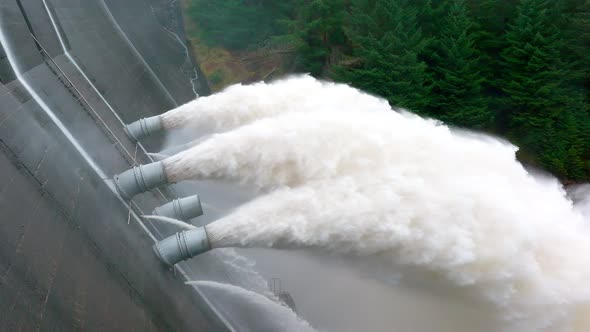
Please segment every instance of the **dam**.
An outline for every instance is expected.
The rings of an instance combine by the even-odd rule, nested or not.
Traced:
[[[240,277],[232,274],[218,256],[200,261],[198,270],[186,263],[169,269],[156,260],[151,248],[154,243],[177,230],[170,226],[152,223],[140,216],[183,196],[173,187],[151,191],[129,202],[118,194],[111,179],[114,174],[151,160],[145,150],[158,150],[158,138],[139,144],[129,139],[124,131],[123,124],[173,108],[210,91],[186,46],[181,12],[178,3],[162,0],[102,1],[45,0],[41,1],[11,0],[0,2],[0,212],[0,331],[134,331],[232,331],[245,324],[233,322],[227,313],[216,308],[215,299],[197,286],[186,286],[184,282],[199,278],[239,284]]]
[[[6,0],[0,4],[0,210],[0,331],[315,331],[421,331],[456,332],[587,331],[590,293],[584,286],[590,271],[586,252],[590,251],[587,221],[556,179],[536,175],[515,159],[516,145],[478,132],[467,132],[390,105],[388,101],[345,84],[320,80],[308,75],[294,75],[275,80],[230,86],[212,95],[185,35],[181,5],[187,2],[163,0]]]

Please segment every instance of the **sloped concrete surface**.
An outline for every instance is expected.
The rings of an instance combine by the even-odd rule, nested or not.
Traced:
[[[142,194],[129,205],[118,196],[111,182],[111,177],[135,164],[149,162],[143,147],[132,143],[123,133],[123,123],[163,112],[208,91],[205,84],[197,81],[197,70],[177,39],[178,32],[165,30],[170,21],[170,1],[141,1],[7,0],[0,3],[0,331],[224,331],[233,329],[227,318],[221,316],[211,301],[199,290],[182,284],[189,278],[186,266],[170,270],[158,262],[150,248],[155,241],[169,235],[176,229],[148,223],[137,216],[176,197],[174,190],[162,189]],[[210,273],[223,270],[222,266],[212,260]],[[155,140],[148,143],[148,149],[159,144]]]

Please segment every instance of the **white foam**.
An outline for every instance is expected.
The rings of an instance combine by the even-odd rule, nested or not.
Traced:
[[[413,158],[420,162],[426,149],[445,153],[445,144],[453,144],[453,137],[446,127],[437,126],[435,122],[411,117],[406,118],[395,112],[350,112],[324,111],[310,115],[303,113],[290,113],[272,118],[263,119],[227,132],[214,135],[198,144],[163,161],[169,178],[173,182],[191,179],[218,178],[235,179],[255,185],[258,189],[269,189],[279,186],[300,184],[311,179],[327,178],[349,173],[359,170],[380,167],[401,155],[408,161]],[[504,159],[513,160],[513,148],[498,144],[499,148],[504,150]],[[464,140],[474,154],[481,146],[477,140]],[[437,133],[436,141],[429,138],[433,130]],[[413,150],[416,145],[424,145],[425,150]],[[491,157],[489,163],[497,163]]]
[[[185,127],[200,129],[206,128],[221,131],[234,128],[262,118],[270,117],[294,111],[307,111],[311,112],[332,109],[340,110],[349,109],[380,110],[389,109],[387,102],[352,88],[347,85],[319,81],[308,75],[299,75],[269,83],[261,82],[249,85],[235,84],[218,93],[196,99],[161,115],[162,121],[165,128],[170,129]]]
[[[344,112],[329,107],[321,112],[291,112],[258,120],[222,134],[216,134],[192,148],[164,160],[167,174],[171,181],[212,178],[240,180],[270,192],[206,227],[213,247],[243,246],[247,247],[312,248],[376,260],[385,266],[423,275],[428,280],[445,285],[450,289],[463,289],[469,296],[495,306],[506,322],[505,331],[590,331],[588,322],[582,322],[590,313],[590,234],[582,216],[573,206],[559,183],[534,178],[515,159],[515,146],[484,135],[453,131],[437,122],[398,112],[381,110],[366,112],[361,108]],[[323,89],[311,89],[309,98],[321,98]]]
[[[590,184],[582,184],[584,185],[579,185],[569,188],[569,193],[574,202],[574,208],[578,210],[582,214],[583,214],[588,222],[590,222]]]
[[[503,196],[496,196],[497,191],[481,191],[460,181],[455,185],[448,183],[430,185],[427,181],[372,173],[313,183],[294,189],[284,188],[262,197],[242,207],[230,215],[207,226],[212,247],[234,246],[291,248],[311,247],[354,256],[370,257],[399,271],[399,267],[411,269],[436,280],[443,276],[449,287],[462,287],[472,295],[496,305],[515,330],[534,331],[544,326],[550,327],[549,331],[568,331],[556,328],[570,324],[577,307],[589,301],[590,292],[586,285],[590,277],[589,239],[587,231],[580,225],[579,215],[573,213],[568,203],[533,182],[527,184],[543,194],[536,196],[539,202],[520,196],[529,194],[528,190],[505,191]]]

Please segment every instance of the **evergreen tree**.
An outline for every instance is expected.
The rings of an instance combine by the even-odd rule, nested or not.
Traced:
[[[518,15],[515,22],[508,31],[506,36],[508,47],[501,53],[504,76],[500,81],[502,90],[508,95],[506,102],[511,109],[514,122],[517,126],[522,128],[537,127],[549,117],[557,113],[556,108],[560,103],[561,97],[557,89],[563,74],[560,70],[559,61],[559,48],[556,47],[559,33],[547,18],[544,0],[523,0],[518,9]]]
[[[503,68],[500,60],[502,50],[508,47],[505,34],[509,24],[514,21],[516,14],[516,10],[517,0],[467,0],[466,3],[472,15],[475,27],[476,44],[481,53],[482,61],[480,68],[482,77],[485,79],[482,83],[482,93],[489,98],[489,108],[494,110],[494,117],[496,121],[494,129],[502,133],[505,133],[509,124],[508,114],[503,110],[504,105],[501,103],[499,98],[503,93],[501,88],[497,83],[498,74],[503,72]]]
[[[573,76],[561,59],[560,54],[562,43],[560,32],[553,24],[547,10],[547,2],[542,0],[523,0],[518,8],[516,20],[506,34],[508,46],[502,53],[504,76],[500,82],[502,90],[506,93],[506,108],[511,110],[511,136],[523,147],[523,156],[533,155],[541,165],[565,177],[577,176],[583,166],[581,157],[583,147],[580,142],[578,124],[574,113],[579,105],[579,94],[564,89],[564,79]]]
[[[356,0],[353,4],[349,20],[348,36],[353,43],[355,60],[352,67],[341,67],[336,70],[334,77],[339,80],[352,83],[356,87],[383,96],[393,105],[405,107],[416,110],[422,110],[429,104],[428,97],[430,89],[427,85],[426,64],[418,58],[419,53],[423,51],[426,43],[416,22],[417,10],[404,1],[378,0],[374,1]]]
[[[441,27],[445,25],[449,7],[448,2],[444,1],[428,0],[417,0],[414,3],[418,11],[417,20],[420,28],[426,41],[423,52],[419,55],[419,59],[425,62],[429,68],[435,65],[435,61],[432,55],[440,52],[440,47]]]
[[[398,105],[465,127],[490,130],[507,136],[521,147],[519,159],[544,167],[565,180],[586,181],[590,180],[590,55],[590,0],[283,0],[231,0],[223,1],[189,0],[189,17],[196,21],[204,41],[235,50],[251,50],[268,41],[281,42],[284,50],[284,71],[305,71],[321,77],[328,76],[384,97],[393,105]],[[297,65],[286,70],[288,63]]]
[[[518,1],[514,0],[467,0],[466,4],[473,18],[476,29],[476,38],[478,47],[487,58],[488,61],[483,69],[485,73],[496,74],[500,68],[499,65],[495,59],[499,58],[501,51],[507,47],[505,33],[510,23],[514,21],[517,7]]]
[[[464,1],[456,0],[451,6],[439,40],[437,54],[433,54],[434,61],[432,65],[433,79],[432,102],[429,108],[429,113],[433,116],[447,122],[466,127],[483,129],[489,126],[493,117],[487,105],[487,99],[482,95],[481,86],[483,79],[479,69],[481,65],[481,56],[479,50],[474,46],[475,40],[473,29],[474,25],[469,16]]]
[[[282,32],[282,26],[280,20],[286,18],[292,9],[294,0],[282,0],[278,5],[272,0],[249,1],[241,0],[212,1],[206,0],[190,0],[188,7],[188,16],[199,25],[201,33],[201,38],[211,45],[220,45],[229,49],[244,49],[262,42],[271,36]]]
[[[569,60],[575,70],[574,89],[576,86],[587,94],[590,92],[590,56],[588,56],[590,53],[590,0],[569,0],[565,6],[565,27],[564,25],[566,43],[563,54],[563,57]]]
[[[440,35],[440,27],[444,25],[448,10],[448,2],[435,0],[414,0],[413,4],[417,9],[417,20],[418,24],[421,29],[424,36],[434,37]]]
[[[297,61],[297,65],[300,70],[307,71],[316,76],[322,75],[327,68],[332,64],[332,60],[338,47],[344,45],[346,41],[343,29],[344,20],[346,15],[345,4],[346,0],[303,0],[299,1],[296,19],[290,22],[293,39],[299,51],[299,57]]]

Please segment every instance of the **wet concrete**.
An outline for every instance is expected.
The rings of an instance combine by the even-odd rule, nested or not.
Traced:
[[[35,1],[9,0],[0,3],[0,29],[3,36],[0,51],[0,225],[0,331],[72,331],[183,331],[230,330],[229,326],[200,291],[182,284],[187,278],[183,269],[169,270],[158,262],[150,249],[154,241],[172,233],[174,229],[155,225],[135,217],[169,200],[175,194],[168,189],[139,195],[130,209],[113,191],[109,178],[135,164],[149,161],[142,149],[127,139],[122,130],[123,123],[162,112],[195,97],[190,70],[182,48],[147,10],[152,8],[142,1],[117,2],[58,0]],[[118,25],[117,20],[134,20],[132,25]],[[148,44],[152,36],[158,43],[158,47]],[[149,32],[149,36],[141,35],[142,28]],[[204,84],[199,89],[206,93]]]

